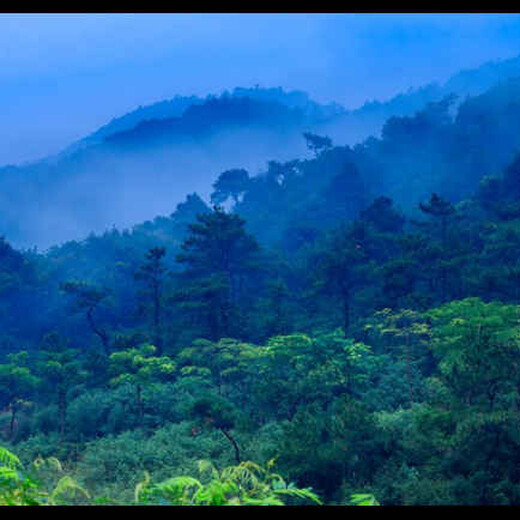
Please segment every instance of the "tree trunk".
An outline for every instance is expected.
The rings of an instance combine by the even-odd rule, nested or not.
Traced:
[[[109,346],[108,337],[105,331],[97,327],[94,321],[93,316],[93,312],[94,308],[89,308],[87,315],[87,319],[90,326],[92,330],[100,339],[103,345],[105,352],[107,356],[110,354],[109,350]]]
[[[414,399],[413,384],[412,377],[411,364],[412,362],[410,348],[411,350],[410,339],[410,334],[406,334],[405,351],[405,359],[407,375],[409,390],[409,398],[410,406],[412,406]]]
[[[154,343],[157,348],[157,352],[160,357],[162,354],[162,340],[160,332],[161,301],[159,281],[157,280],[154,284],[153,288],[154,308],[154,316],[153,320],[154,330]]]
[[[66,414],[67,403],[66,400],[66,392],[60,389],[58,398],[59,418],[59,442],[61,443],[63,440],[65,432]]]
[[[17,409],[16,404],[12,403],[11,406],[11,410],[10,431],[10,440],[13,441],[14,439],[14,431],[16,420],[16,414],[18,410]]]
[[[233,446],[235,454],[235,459],[238,465],[241,463],[240,452],[238,445],[234,438],[231,436],[227,430],[221,428],[222,433],[224,434],[226,438],[230,441]]]
[[[141,426],[143,422],[144,416],[144,405],[142,397],[142,389],[141,385],[137,385],[136,392],[137,393],[136,398],[138,413],[138,425]]]

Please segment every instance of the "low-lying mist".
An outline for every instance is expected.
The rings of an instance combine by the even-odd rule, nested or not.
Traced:
[[[422,132],[420,119],[413,120],[414,114],[452,94],[457,94],[450,107],[452,117],[470,121],[481,116],[472,108],[471,99],[477,99],[487,89],[500,89],[482,104],[499,102],[503,105],[515,97],[518,85],[506,80],[520,76],[520,57],[509,60],[489,63],[476,69],[459,72],[443,85],[434,83],[400,94],[385,102],[371,101],[356,110],[346,110],[338,104],[321,105],[311,100],[306,93],[275,88],[236,89],[217,97],[179,97],[138,109],[112,121],[92,134],[66,148],[62,154],[27,165],[0,168],[0,233],[17,248],[36,248],[43,250],[69,240],[82,240],[92,233],[101,233],[112,228],[127,228],[160,215],[169,216],[188,193],[196,192],[208,203],[214,181],[222,171],[233,168],[245,168],[251,177],[266,170],[269,161],[286,161],[311,157],[302,134],[309,131],[331,137],[334,145],[355,147],[360,144],[358,155],[362,160],[371,155],[366,173],[375,189],[406,202],[412,186],[398,180],[404,176],[428,190],[436,184],[428,181],[428,165],[445,161],[451,164],[458,153],[456,149],[433,160],[437,153],[426,141],[423,147],[425,154],[421,161],[401,147],[401,134],[413,131],[416,138]],[[488,157],[474,168],[502,167],[511,157],[509,146],[500,147],[506,154],[497,162]],[[468,133],[470,126],[464,123],[464,131],[453,141],[462,143],[474,137]],[[502,141],[513,139],[508,123],[502,122]],[[381,139],[381,145],[360,145],[370,137]],[[391,118],[409,116],[413,124],[394,122]],[[506,120],[510,117],[506,106],[503,113]],[[448,177],[451,165],[445,167]]]
[[[267,159],[283,161],[308,155],[301,133],[281,135],[265,129],[239,129],[220,132],[201,144],[196,143],[136,152],[109,151],[100,147],[66,160],[48,171],[40,172],[32,170],[4,172],[2,183],[4,187],[0,196],[3,216],[1,233],[5,234],[15,247],[45,249],[68,240],[80,240],[87,237],[89,233],[100,233],[113,227],[126,228],[159,215],[169,215],[188,193],[197,192],[208,202],[213,183],[222,171],[236,167],[246,168],[252,176],[266,167]]]

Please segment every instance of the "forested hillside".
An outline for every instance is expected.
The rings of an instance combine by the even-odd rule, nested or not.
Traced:
[[[302,110],[309,98],[294,96],[290,104],[238,94],[193,104],[177,117],[145,122],[111,135],[103,143],[62,158],[71,170],[59,170],[63,180],[84,162],[84,182],[105,149],[124,150],[127,158],[152,144],[209,139],[208,112],[218,128],[234,125],[297,130],[304,153],[285,158],[265,157],[261,171],[252,171],[237,147],[234,166],[219,170],[207,195],[186,191],[184,200],[162,215],[127,229],[117,228],[39,251],[14,248],[8,235],[0,242],[0,446],[0,503],[249,504],[516,505],[520,504],[520,255],[520,80],[512,78],[464,100],[447,95],[410,115],[390,117],[379,135],[352,147],[305,128],[310,117],[332,117],[340,108]],[[4,208],[59,189],[51,167],[38,169],[39,187],[25,193],[23,201],[2,200]],[[114,171],[104,184],[103,198],[116,201],[125,195]],[[144,190],[131,192],[136,205],[147,204],[145,167],[137,161]],[[15,185],[25,173],[14,168],[3,176]],[[92,205],[77,211],[96,212]]]
[[[263,167],[267,159],[287,160],[305,154],[306,149],[300,133],[316,128],[336,115],[339,108],[313,103],[302,93],[288,93],[275,89],[263,91],[239,89],[234,93],[205,99],[179,98],[170,102],[142,109],[110,123],[92,135],[68,148],[61,154],[33,164],[0,168],[1,212],[0,231],[19,247],[44,249],[71,239],[84,238],[91,232],[101,233],[115,225],[123,229],[158,215],[169,214],[188,192],[196,191],[209,198],[212,183],[221,170],[240,166],[255,172]]]
[[[268,160],[283,162],[310,156],[301,135],[305,132],[327,135],[340,146],[362,146],[371,135],[384,141],[397,138],[402,146],[408,147],[404,134],[410,133],[412,141],[428,140],[418,120],[416,129],[389,125],[388,120],[412,117],[418,112],[453,95],[451,117],[470,95],[476,100],[483,93],[520,75],[520,57],[491,63],[454,75],[443,84],[433,83],[404,92],[384,101],[367,101],[361,108],[347,109],[336,103],[318,103],[305,92],[278,88],[236,88],[218,95],[196,96],[180,96],[142,107],[114,119],[91,134],[67,147],[62,153],[33,163],[0,167],[0,231],[15,247],[45,250],[50,246],[87,237],[90,232],[101,233],[114,227],[126,228],[159,215],[167,215],[190,193],[195,191],[208,200],[212,184],[223,170],[243,167],[253,176],[265,170]],[[428,150],[423,153],[437,161],[448,160],[447,177],[455,163],[450,156],[464,146],[481,146],[474,138],[486,139],[486,135],[472,136],[474,122],[463,121],[458,141],[446,135],[452,150],[437,142],[441,150]],[[430,173],[424,159],[417,165],[413,157],[394,160],[387,151],[369,147],[368,151],[376,162],[369,167],[399,170],[404,167],[407,177],[416,166],[417,174],[427,177]],[[379,186],[377,172],[369,176],[375,192],[404,189],[400,180],[394,188],[394,179],[385,177],[387,185]],[[502,109],[507,120],[516,116],[506,108],[514,93],[505,94]],[[509,155],[499,158],[499,170],[510,159]],[[512,142],[497,145],[509,154]],[[401,149],[391,144],[392,153],[401,157]],[[420,198],[427,187],[417,183]],[[401,195],[391,192],[397,201]],[[380,159],[390,164],[378,165]],[[509,127],[506,123],[503,130],[507,133]]]

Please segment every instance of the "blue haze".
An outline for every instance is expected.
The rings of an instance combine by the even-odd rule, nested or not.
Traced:
[[[460,69],[475,67],[488,60],[512,58],[520,53],[520,15],[516,14],[364,14],[216,14],[62,14],[0,14],[0,164],[30,161],[58,152],[74,141],[92,132],[113,118],[144,105],[181,95],[203,96],[239,86],[281,86],[287,89],[302,89],[319,102],[338,102],[348,108],[358,107],[368,99],[387,99],[402,91],[434,81],[442,82]]]

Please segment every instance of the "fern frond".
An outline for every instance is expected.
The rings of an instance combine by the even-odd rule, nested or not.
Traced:
[[[140,498],[139,498],[141,493],[147,488],[150,482],[150,475],[146,470],[144,473],[144,480],[138,483],[135,488],[134,493],[134,499],[135,503],[139,503]]]
[[[60,472],[63,472],[63,467],[59,459],[55,457],[50,457],[46,459],[45,458],[45,462],[52,466]]]
[[[0,466],[0,483],[7,481],[10,482],[15,482],[20,480],[20,476],[16,469],[7,467],[5,466]]]
[[[283,489],[274,489],[273,493],[282,495],[286,495],[309,500],[319,505],[323,504],[319,497],[309,489],[287,488]]]
[[[376,498],[371,494],[355,494],[351,496],[349,504],[353,505],[362,506],[376,506],[380,505]]]
[[[84,489],[74,480],[69,476],[64,476],[57,483],[55,488],[49,497],[49,502],[54,505],[56,505],[56,501],[59,496],[69,492],[75,493],[78,492],[85,496],[86,498],[90,499],[89,493]]]
[[[243,498],[241,503],[245,505],[260,506],[282,506],[285,504],[281,500],[273,496],[267,496],[269,497],[258,498],[260,499],[250,498]]]
[[[217,506],[229,503],[229,495],[235,494],[239,494],[240,490],[239,486],[235,483],[230,481],[224,482],[220,480],[213,480],[209,485],[204,488],[202,488],[195,494],[194,499],[196,505],[206,505]],[[234,500],[235,496],[230,499]]]
[[[167,480],[158,484],[154,485],[154,490],[164,492],[175,492],[178,490],[182,491],[191,487],[195,487],[199,489],[203,486],[197,479],[189,476],[180,476],[178,477],[174,477]]]
[[[32,465],[36,470],[40,470],[41,466],[48,465],[54,467],[58,472],[63,472],[63,468],[61,462],[55,457],[44,458],[39,454],[38,457],[33,461]]]
[[[201,483],[195,478],[187,476],[179,476],[167,480],[151,487],[149,491],[149,495],[174,505],[183,505],[192,504],[195,496],[203,487]]]
[[[5,466],[9,468],[18,468],[22,467],[22,463],[18,457],[5,448],[0,446],[0,463]]]
[[[207,473],[210,473],[212,478],[214,479],[218,479],[220,478],[218,470],[216,468],[210,461],[206,460],[199,460],[198,463],[198,469],[199,473],[201,476]]]
[[[222,472],[221,475],[222,480],[226,481],[230,480],[236,482],[241,485],[248,486],[255,488],[259,485],[259,480],[254,472],[263,473],[266,471],[256,464],[251,462],[243,462],[238,465],[225,468]]]

